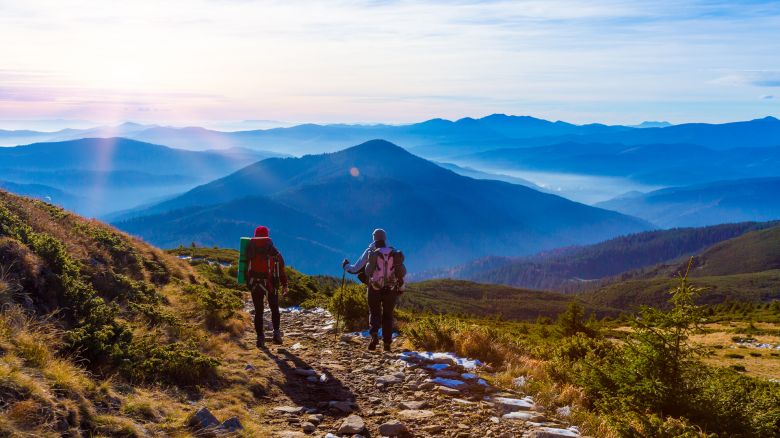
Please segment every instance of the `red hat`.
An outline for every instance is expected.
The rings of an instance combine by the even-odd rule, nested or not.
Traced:
[[[268,237],[269,235],[269,229],[265,226],[260,226],[256,227],[254,235],[254,237]]]

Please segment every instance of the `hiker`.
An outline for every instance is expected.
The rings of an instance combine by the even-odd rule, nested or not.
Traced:
[[[280,317],[278,289],[281,285],[283,296],[288,292],[288,281],[285,271],[284,259],[269,237],[269,229],[264,226],[258,226],[255,230],[254,237],[250,241],[246,250],[246,258],[248,262],[246,278],[255,309],[254,324],[257,336],[257,348],[265,348],[265,340],[263,323],[264,299],[267,295],[269,308],[271,312],[273,328],[273,343],[282,345],[282,338],[280,328]]]
[[[393,327],[393,313],[397,298],[404,291],[404,278],[406,271],[403,253],[386,244],[386,232],[382,229],[377,229],[372,232],[373,241],[363,253],[360,258],[354,265],[350,265],[349,260],[345,259],[342,264],[343,269],[352,274],[358,274],[358,278],[367,285],[367,298],[369,309],[370,339],[368,350],[375,350],[379,340],[378,333],[381,325],[384,349],[387,353],[391,350]]]

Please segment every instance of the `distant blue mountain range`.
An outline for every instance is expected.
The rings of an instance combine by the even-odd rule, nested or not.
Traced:
[[[170,247],[195,241],[200,244],[237,247],[239,237],[249,235],[257,224],[269,225],[280,248],[286,251],[295,266],[309,272],[338,272],[340,260],[346,256],[357,257],[369,242],[371,231],[377,227],[387,228],[391,242],[406,251],[411,269],[421,270],[461,263],[483,255],[525,254],[562,245],[593,242],[618,235],[652,228],[647,222],[605,210],[594,208],[522,186],[499,181],[471,179],[442,168],[386,141],[374,140],[338,152],[294,158],[270,158],[251,165],[228,176],[198,187],[180,196],[139,211],[129,213],[114,225],[162,247]]]

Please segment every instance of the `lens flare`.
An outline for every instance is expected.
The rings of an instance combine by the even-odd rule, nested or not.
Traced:
[[[349,171],[350,175],[354,177],[358,177],[360,174],[360,172],[358,168],[356,167],[352,167]]]

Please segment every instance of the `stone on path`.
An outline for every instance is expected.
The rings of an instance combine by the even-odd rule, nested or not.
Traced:
[[[327,407],[332,408],[344,413],[350,413],[354,410],[353,407],[353,403],[349,401],[329,401]]]
[[[305,422],[301,424],[302,429],[305,433],[309,434],[313,433],[316,429],[316,427],[313,423],[309,422]]]
[[[431,434],[435,434],[440,432],[444,429],[443,426],[439,425],[429,425],[423,427],[422,430],[426,432]]]
[[[289,414],[293,414],[298,415],[302,414],[305,410],[306,409],[302,407],[284,406],[280,406],[273,409],[275,412]]]
[[[425,401],[404,401],[400,403],[400,405],[403,409],[410,410],[418,410],[426,408],[429,404]]]
[[[282,432],[277,432],[273,435],[278,438],[305,438],[308,436],[302,432],[298,431],[280,431]]]
[[[318,374],[316,370],[310,369],[294,368],[294,373],[301,376],[317,376]]]
[[[376,379],[376,383],[381,384],[387,385],[391,384],[395,384],[399,383],[403,381],[403,377],[399,377],[396,375],[384,375],[382,376],[381,376]]]
[[[547,421],[547,418],[540,414],[536,412],[526,411],[517,411],[506,414],[501,417],[508,420],[513,420],[530,421],[539,423]]]
[[[461,391],[457,389],[444,386],[439,386],[436,388],[439,393],[446,395],[452,396],[456,396],[461,394]]]
[[[576,431],[569,429],[565,429],[546,427],[541,427],[543,428],[536,429],[532,431],[528,434],[528,438],[560,438],[579,437],[580,435]]]
[[[324,415],[320,414],[310,414],[307,416],[307,420],[312,423],[316,425],[320,424],[324,419]]]
[[[406,426],[401,422],[397,420],[391,420],[379,426],[379,433],[383,436],[389,436],[391,437],[400,435],[406,432]]]
[[[512,412],[522,410],[530,410],[535,407],[532,399],[527,397],[523,399],[510,398],[504,397],[496,397],[491,400],[493,401],[506,412]]]
[[[429,410],[415,410],[408,409],[404,410],[398,411],[398,415],[406,419],[415,420],[423,419],[428,418],[435,416],[435,413]]]
[[[358,415],[352,414],[345,418],[338,430],[338,434],[357,434],[361,432],[365,429],[365,424],[362,418]]]
[[[192,415],[188,421],[188,425],[192,428],[197,430],[204,429],[217,426],[220,424],[219,420],[211,413],[209,409],[205,407],[201,407]]]

